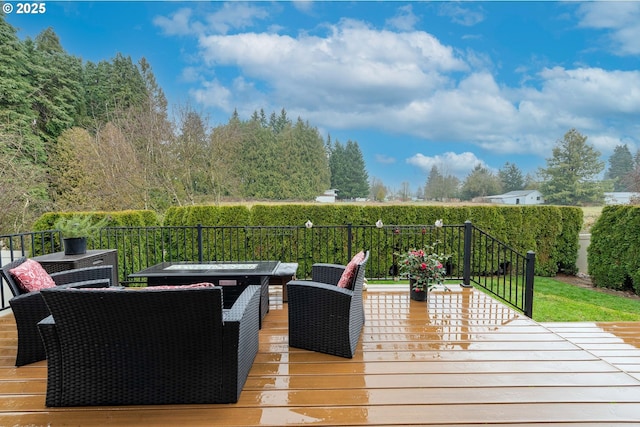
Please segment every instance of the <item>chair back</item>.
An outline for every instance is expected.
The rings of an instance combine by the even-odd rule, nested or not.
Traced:
[[[350,307],[350,314],[351,322],[355,325],[354,328],[361,328],[365,321],[364,307],[362,295],[365,275],[365,269],[370,253],[370,252],[366,250],[364,259],[358,264],[357,269],[354,275],[354,282],[351,288],[353,292]],[[360,333],[358,329],[358,333],[351,333],[352,349],[352,353],[355,352],[355,347],[358,341]]]
[[[359,288],[359,292],[362,292],[363,285],[364,283],[366,264],[370,255],[370,251],[366,251],[365,254],[364,259],[357,265],[355,273],[353,277],[353,282],[349,288],[355,291]]]
[[[20,265],[26,261],[26,257],[22,257],[16,259],[10,263],[2,267],[1,272],[2,277],[9,287],[14,297],[26,293],[18,284],[15,280],[13,276],[10,272],[10,270]]]
[[[41,291],[55,322],[60,354],[60,372],[65,374],[61,380],[64,387],[72,388],[69,378],[81,378],[97,397],[91,397],[104,404],[131,402],[154,402],[158,394],[176,394],[168,400],[212,401],[212,396],[201,397],[202,389],[213,395],[221,394],[225,365],[223,361],[223,314],[222,291],[220,287],[184,289],[140,290],[118,288],[88,289],[68,289],[48,288]],[[90,400],[84,396],[75,396],[73,390],[67,390],[70,396],[69,401],[87,404]],[[220,384],[210,384],[212,380]]]

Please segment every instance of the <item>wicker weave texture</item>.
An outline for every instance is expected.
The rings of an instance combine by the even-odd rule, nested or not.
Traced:
[[[292,281],[287,284],[288,291],[289,341],[290,346],[334,355],[349,358],[353,357],[365,321],[362,295],[365,267],[369,257],[368,251],[364,259],[358,266],[351,289],[337,287],[336,285],[345,267],[331,264],[315,264],[312,270],[313,281]]]
[[[36,324],[49,315],[49,310],[39,292],[26,293],[20,288],[9,271],[24,262],[27,258],[20,258],[2,267],[2,276],[15,296],[9,302],[15,317],[18,337],[18,345],[15,366],[21,366],[46,359],[45,350]],[[89,287],[105,287],[110,285],[112,272],[112,266],[99,266],[61,272],[50,275],[58,286]]]
[[[47,406],[74,406],[209,403],[228,403],[237,401],[258,349],[258,338],[260,286],[248,286],[229,310],[224,310],[221,287],[162,290],[138,290],[128,289],[101,291],[45,289],[41,292],[53,315],[39,324],[47,350],[48,364]]]

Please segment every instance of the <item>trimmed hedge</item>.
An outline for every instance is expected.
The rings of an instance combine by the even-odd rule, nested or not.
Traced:
[[[479,228],[523,254],[530,250],[536,252],[536,275],[553,276],[561,269],[570,274],[577,272],[576,263],[578,254],[579,232],[582,226],[583,216],[582,210],[577,207],[541,206],[428,206],[403,205],[377,206],[350,204],[303,205],[288,204],[278,205],[257,204],[250,208],[242,206],[188,206],[171,208],[165,217],[164,226],[202,225],[286,226],[302,227],[308,219],[315,225],[372,225],[381,219],[385,225],[433,225],[437,219],[443,219],[445,224],[463,224],[467,219]]]
[[[290,258],[286,253],[289,240],[300,245],[316,248],[334,262],[345,263],[344,237],[331,234],[332,230],[314,229],[314,233],[297,233],[309,219],[316,226],[347,225],[373,225],[380,219],[386,226],[399,225],[414,225],[418,227],[431,229],[436,220],[441,219],[447,225],[460,225],[469,220],[477,227],[523,254],[530,250],[536,252],[536,275],[553,276],[561,269],[570,274],[575,273],[578,253],[579,233],[582,226],[582,209],[575,207],[535,206],[428,206],[402,205],[378,206],[352,204],[300,205],[292,204],[257,204],[249,208],[243,205],[223,206],[196,206],[174,207],[168,209],[161,225],[155,212],[146,211],[46,213],[34,223],[34,231],[51,230],[58,217],[76,214],[92,215],[98,220],[104,217],[109,217],[109,226],[156,227],[162,225],[166,227],[202,226],[231,226],[240,227],[279,226],[292,227],[279,239],[266,239],[259,235],[247,234],[246,241],[234,241],[222,230],[205,230],[204,240],[209,242],[208,256],[224,259],[246,246],[270,253],[282,253],[282,259]],[[142,265],[159,257],[163,250],[175,251],[179,259],[192,259],[194,255],[193,235],[186,234],[168,243],[160,238],[153,241],[156,247],[144,249],[134,256],[144,258],[135,261]],[[640,283],[640,259],[629,254],[613,280],[622,283],[629,277]],[[367,241],[366,231],[360,228],[353,237],[354,244]],[[119,246],[127,247],[133,253],[132,247],[141,244],[137,239],[118,241]],[[597,238],[592,237],[593,257],[597,252]],[[599,262],[589,259],[590,268]],[[622,253],[619,248],[606,254]],[[599,231],[598,222],[594,228],[597,237]],[[382,248],[391,254],[395,248]],[[635,224],[640,223],[639,213]],[[606,283],[604,278],[596,280]],[[609,255],[609,259],[619,259]],[[628,247],[625,253],[632,251]]]
[[[640,296],[640,232],[640,207],[625,205],[604,206],[600,216],[592,228],[590,245],[587,252],[588,272],[595,286],[621,290],[632,291]]]
[[[130,210],[124,211],[106,212],[102,211],[94,212],[51,212],[43,214],[33,225],[34,231],[53,230],[55,222],[62,217],[70,217],[76,215],[86,215],[91,216],[96,223],[104,218],[108,219],[107,227],[129,226],[136,227],[144,227],[159,226],[160,224],[157,214],[155,212],[147,210]]]

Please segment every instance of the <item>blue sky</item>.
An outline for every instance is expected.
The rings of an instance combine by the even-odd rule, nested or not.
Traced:
[[[290,118],[301,117],[334,140],[359,142],[369,174],[396,190],[406,181],[413,190],[423,185],[431,166],[436,165],[443,171],[463,178],[479,163],[497,172],[507,161],[518,165],[523,172],[532,173],[545,166],[554,145],[570,128],[577,128],[607,161],[616,145],[627,144],[633,154],[640,146],[640,2],[401,2],[336,1],[270,2],[67,2],[46,2],[46,13],[39,15],[8,14],[5,19],[18,29],[20,38],[33,37],[49,26],[55,30],[67,52],[92,62],[112,58],[119,52],[136,61],[145,56],[173,107],[187,105],[207,115],[211,126],[226,123],[235,108],[244,119],[262,107],[268,114],[285,108]]]

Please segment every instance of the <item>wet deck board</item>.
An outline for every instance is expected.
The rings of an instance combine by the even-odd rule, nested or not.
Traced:
[[[544,425],[616,426],[640,424],[640,323],[570,323],[538,324],[479,292],[454,287],[451,292],[435,291],[427,304],[410,301],[406,291],[371,291],[365,294],[366,323],[355,358],[347,359],[291,348],[287,344],[287,312],[278,290],[272,290],[270,311],[261,330],[259,351],[239,402],[231,405],[179,405],[72,408],[45,408],[44,403],[46,384],[46,361],[15,369],[15,327],[11,315],[0,317],[0,425],[204,425],[208,426],[297,425],[445,425],[468,426],[486,424],[526,427]]]

